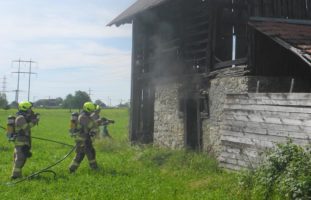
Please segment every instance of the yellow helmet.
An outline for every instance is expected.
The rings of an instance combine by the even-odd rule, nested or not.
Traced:
[[[23,101],[18,104],[18,109],[21,111],[26,111],[32,108],[32,103],[28,101]]]
[[[85,102],[83,106],[83,111],[87,112],[91,112],[95,111],[96,107],[95,104],[94,104],[91,102]]]

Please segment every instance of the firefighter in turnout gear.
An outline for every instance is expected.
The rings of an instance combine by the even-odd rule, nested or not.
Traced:
[[[76,143],[76,154],[69,168],[70,173],[71,173],[75,172],[86,155],[87,158],[91,169],[98,169],[98,166],[96,160],[96,155],[95,150],[93,146],[91,137],[94,136],[98,128],[96,122],[91,118],[91,114],[96,110],[96,105],[91,102],[87,102],[85,103],[84,103],[82,112],[79,114],[75,133],[71,133],[75,139]],[[75,130],[71,130],[71,132],[74,131]]]
[[[97,123],[98,127],[98,134],[99,132],[100,136],[105,137],[111,138],[111,137],[108,131],[108,126],[110,123],[114,123],[114,120],[109,120],[105,118],[101,118],[100,115],[101,107],[98,105],[96,105],[96,110],[91,114],[91,118]]]
[[[93,119],[96,124],[97,128],[95,130],[94,128],[94,132],[97,136],[100,130],[101,125],[102,127],[102,120],[100,118],[100,113],[101,109],[100,106],[95,104],[95,110],[91,115],[92,121]]]
[[[22,177],[22,169],[27,159],[32,156],[31,149],[31,128],[38,124],[39,120],[38,114],[35,114],[32,110],[32,103],[27,101],[23,101],[18,104],[18,111],[15,118],[14,123],[11,122],[13,118],[11,115],[8,119],[8,131],[10,130],[9,136],[9,140],[14,142],[15,146],[14,153],[14,164],[12,173],[11,178],[14,179]],[[10,128],[9,126],[15,126]]]

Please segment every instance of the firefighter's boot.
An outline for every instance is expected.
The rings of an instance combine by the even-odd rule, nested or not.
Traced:
[[[14,167],[11,177],[11,179],[14,179],[12,180],[17,179],[22,177],[22,171],[21,170],[23,169],[15,167]]]
[[[97,164],[96,160],[90,160],[89,163],[90,168],[93,170],[98,170],[99,168]]]

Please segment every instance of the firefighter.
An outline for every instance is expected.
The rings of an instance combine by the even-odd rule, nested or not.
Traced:
[[[96,109],[92,115],[91,114],[92,119],[94,119],[98,125],[99,126],[98,131],[100,134],[100,136],[111,138],[112,138],[109,133],[108,130],[108,126],[110,123],[114,123],[114,120],[109,120],[103,117],[102,119],[100,116],[101,107],[98,105],[96,105]]]
[[[33,110],[32,109],[32,103],[28,101],[23,101],[18,104],[18,111],[16,115],[14,127],[14,133],[10,136],[12,136],[11,140],[14,141],[15,146],[14,153],[14,164],[12,173],[11,177],[12,179],[21,178],[22,176],[22,169],[27,159],[31,157],[32,156],[31,149],[31,128],[38,124],[39,120],[38,114],[34,114]]]
[[[91,118],[99,125],[101,124],[101,120],[100,115],[101,107],[100,106],[95,104],[95,111],[91,114]]]
[[[96,134],[97,135],[101,134],[100,135],[101,137],[103,130],[104,127],[103,122],[104,121],[100,118],[100,114],[101,108],[99,105],[96,105],[96,107],[95,111],[91,114],[91,118],[95,121],[98,127]]]
[[[93,146],[91,137],[94,136],[98,128],[96,122],[91,118],[91,114],[96,110],[96,105],[91,102],[86,102],[83,106],[82,112],[79,114],[77,124],[76,133],[74,133],[74,135],[76,143],[76,154],[69,168],[69,172],[71,173],[75,172],[86,155],[89,163],[90,168],[95,170],[99,168],[98,167],[96,160],[96,155],[95,150]]]

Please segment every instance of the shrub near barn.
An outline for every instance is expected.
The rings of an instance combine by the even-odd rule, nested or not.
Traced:
[[[272,199],[276,198],[281,199],[300,199],[304,200],[311,199],[311,153],[310,149],[305,149],[289,141],[285,144],[279,144],[276,149],[272,151],[267,155],[266,162],[261,165],[257,170],[245,172],[242,176],[241,183],[243,188],[250,191],[250,196],[252,196],[256,199]]]

